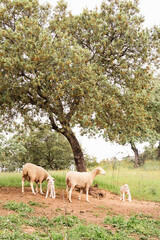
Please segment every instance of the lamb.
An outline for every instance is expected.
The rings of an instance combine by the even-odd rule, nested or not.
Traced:
[[[131,196],[129,186],[127,184],[123,185],[120,189],[121,194],[120,199],[121,201],[123,199],[123,203],[125,200],[125,194],[129,195],[128,196],[128,199],[130,203],[131,201]],[[123,194],[123,197],[122,196]]]
[[[46,198],[48,197],[49,190],[50,192],[50,197],[55,198],[55,190],[54,183],[55,179],[50,176],[48,177],[46,178],[48,179],[46,179],[48,183],[47,186],[47,191],[45,199]],[[54,197],[53,195],[54,192]]]
[[[88,198],[88,194],[89,188],[92,184],[93,181],[97,174],[100,174],[105,175],[105,171],[100,167],[97,168],[90,172],[77,172],[71,171],[66,174],[66,185],[67,185],[66,189],[67,193],[67,197],[69,200],[69,202],[72,202],[71,198],[72,190],[76,187],[80,188],[80,192],[79,199],[80,201],[81,199],[82,188],[86,187],[86,201],[89,202]],[[70,191],[69,189],[70,187]],[[68,195],[69,193],[69,197]]]
[[[50,176],[48,172],[43,168],[34,164],[30,163],[26,163],[23,168],[22,173],[22,193],[24,193],[24,182],[25,180],[30,181],[30,183],[31,189],[33,194],[36,195],[35,191],[34,190],[33,183],[36,182],[36,192],[38,192],[38,181],[40,185],[40,193],[43,194],[42,187],[42,182],[48,178],[46,177],[49,177]]]

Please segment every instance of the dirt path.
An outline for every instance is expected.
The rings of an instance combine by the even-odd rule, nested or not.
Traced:
[[[2,205],[9,201],[15,200],[17,202],[22,202],[27,203],[30,201],[39,203],[41,206],[34,207],[35,211],[34,215],[40,216],[45,215],[50,218],[54,217],[60,214],[64,214],[66,212],[69,214],[77,216],[82,219],[84,219],[88,222],[97,223],[95,224],[101,225],[104,218],[108,215],[119,215],[129,216],[135,214],[140,214],[149,215],[156,219],[160,218],[160,203],[133,200],[130,204],[128,201],[124,202],[120,201],[118,196],[106,191],[106,197],[101,199],[94,198],[90,195],[89,198],[90,202],[88,204],[85,200],[85,194],[83,194],[80,202],[78,199],[78,193],[75,191],[73,191],[72,198],[72,203],[69,203],[66,199],[66,193],[64,189],[56,189],[56,198],[54,199],[49,198],[45,200],[45,196],[38,193],[36,196],[32,195],[30,188],[25,188],[25,194],[21,194],[21,188],[0,188],[0,215],[7,215],[13,213],[12,211],[3,209]]]

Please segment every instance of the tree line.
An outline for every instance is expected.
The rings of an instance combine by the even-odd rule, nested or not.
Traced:
[[[73,153],[71,148],[67,140],[60,134],[56,132],[51,130],[48,126],[42,126],[38,129],[30,130],[26,135],[26,132],[15,132],[9,137],[5,134],[0,133],[0,171],[10,171],[8,172],[17,171],[21,171],[24,164],[30,162],[43,167],[48,170],[63,170],[68,169],[75,170],[74,163]],[[147,160],[160,160],[159,152],[159,148],[151,145],[146,147],[143,153],[139,154],[140,162],[140,166],[144,165]],[[85,164],[87,168],[92,168],[98,166],[99,164],[106,165],[114,164],[118,164],[119,161],[116,156],[111,159],[102,159],[100,163],[97,161],[96,157],[92,157],[84,153]],[[135,165],[135,160],[130,156],[122,158],[121,162],[130,162],[130,165],[134,167]]]

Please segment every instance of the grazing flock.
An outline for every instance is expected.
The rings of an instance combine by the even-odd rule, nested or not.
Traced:
[[[22,171],[22,193],[24,193],[24,184],[25,180],[30,181],[31,190],[34,195],[38,192],[38,182],[40,186],[40,193],[43,194],[42,187],[42,182],[46,180],[47,182],[47,190],[45,198],[47,198],[50,191],[50,197],[55,198],[55,190],[54,183],[55,179],[43,168],[34,164],[30,163],[26,163],[23,168]],[[89,189],[93,182],[96,176],[99,174],[105,175],[105,171],[100,167],[97,167],[97,168],[90,172],[81,172],[69,171],[66,175],[66,185],[67,197],[70,203],[71,202],[72,202],[71,198],[72,192],[76,186],[77,187],[80,188],[79,200],[81,200],[81,196],[83,188],[86,188],[86,201],[89,202],[88,195]],[[124,199],[123,200],[123,203],[125,200],[125,193],[126,195],[127,193],[129,202],[131,202],[131,196],[129,186],[126,184],[120,188],[120,194],[121,192],[120,200]],[[34,181],[36,184],[36,191],[35,193],[33,185]]]

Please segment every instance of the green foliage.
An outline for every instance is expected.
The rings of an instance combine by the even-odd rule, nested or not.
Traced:
[[[74,16],[67,11],[67,4],[63,1],[58,2],[56,8],[52,11],[50,5],[41,6],[37,0],[17,0],[11,1],[1,0],[0,6],[1,10],[0,16],[0,112],[2,117],[1,121],[3,128],[12,127],[14,118],[21,117],[25,126],[37,125],[42,121],[50,124],[52,128],[66,137],[72,147],[76,164],[78,155],[82,166],[83,164],[83,154],[72,129],[77,123],[83,134],[88,133],[94,134],[102,131],[103,135],[107,140],[116,141],[124,144],[129,141],[131,137],[133,142],[147,138],[149,130],[153,130],[155,121],[151,121],[151,117],[146,108],[150,99],[149,94],[152,88],[153,76],[153,69],[159,66],[159,30],[157,26],[152,29],[143,29],[144,18],[140,15],[137,0],[127,1],[119,0],[103,1],[99,10],[90,11],[86,9],[81,14]],[[78,170],[85,170],[84,166],[77,168]]]
[[[155,141],[160,139],[160,129],[159,125],[160,119],[160,76],[158,76],[158,80],[157,78],[154,84],[154,87],[151,93],[151,96],[150,101],[146,107],[148,112],[149,112],[152,117],[152,121],[154,121],[154,134],[151,139],[152,144],[154,141],[155,143]]]
[[[3,138],[0,142],[0,166],[2,170],[14,171],[16,169],[21,168],[24,156],[26,153],[26,149],[22,142],[20,141],[19,140],[19,136],[16,135],[11,138],[6,137],[8,136],[3,135],[2,134]]]
[[[97,166],[98,163],[96,157],[91,157],[87,154],[84,155],[85,159],[86,167],[88,168],[92,168],[96,166]]]
[[[3,169],[5,167],[7,171],[13,171],[17,169],[22,167],[26,162],[30,162],[43,167],[47,169],[64,169],[69,167],[73,162],[73,156],[71,148],[69,144],[65,138],[61,135],[56,132],[52,132],[51,129],[41,127],[41,129],[28,132],[27,134],[23,133],[19,134],[14,134],[11,138],[2,140],[4,141],[0,143],[1,152],[0,155],[0,165]]]
[[[80,16],[77,16],[77,24],[73,30],[75,38],[79,41],[84,48],[90,48],[92,52],[91,55],[91,60],[97,63],[99,68],[101,68],[106,75],[100,77],[104,80],[98,82],[102,102],[96,105],[96,122],[100,131],[104,127],[104,135],[106,139],[115,140],[124,144],[129,141],[131,137],[134,142],[147,136],[147,131],[149,127],[149,115],[145,108],[146,103],[149,101],[149,95],[147,94],[152,85],[152,71],[149,67],[155,56],[149,53],[153,45],[148,39],[152,38],[152,33],[141,28],[144,19],[140,16],[137,4],[137,1],[112,1],[104,2],[102,3],[100,12],[84,10]],[[92,31],[88,31],[88,29],[92,29]],[[144,67],[144,61],[146,65]]]
[[[75,225],[80,223],[81,222],[77,217],[73,216],[65,216],[61,215],[63,216],[59,216],[54,219],[53,222],[58,224],[61,225],[69,227],[71,227],[75,226]]]
[[[31,206],[44,207],[43,205],[37,202],[30,201],[27,203]]]
[[[40,165],[47,169],[63,169],[68,168],[72,163],[73,165],[73,156],[71,148],[65,137],[54,131],[53,133],[50,129],[42,129],[38,131],[31,132],[29,136],[22,136],[22,140],[25,141],[24,145],[27,150],[27,153],[25,157],[25,162],[31,162],[35,164]]]
[[[104,239],[114,239],[113,236],[113,234],[108,231],[105,230],[105,229],[98,226],[92,225],[88,225],[80,224],[75,227],[75,228],[70,230],[69,232],[69,236],[71,236],[71,239],[79,240],[80,239],[87,239],[91,240]]]
[[[93,87],[95,80],[91,65],[86,63],[88,60],[89,52],[81,47],[67,35],[67,31],[63,34],[62,30],[57,27],[54,32],[50,28],[48,19],[52,16],[49,13],[51,9],[49,5],[43,6],[39,5],[38,1],[21,1],[20,5],[18,0],[11,3],[5,1],[1,1],[2,12],[1,25],[1,33],[5,42],[1,47],[2,56],[1,67],[3,71],[1,76],[3,89],[3,95],[1,99],[2,106],[1,110],[9,110],[8,113],[13,108],[23,116],[28,124],[31,118],[32,122],[35,115],[48,117],[54,121],[58,128],[65,125],[69,127],[69,124],[74,114],[78,112],[83,112],[89,95],[93,96]],[[68,17],[65,7],[62,11],[61,6],[58,10],[60,15],[63,10],[62,22]],[[55,23],[59,21],[56,18],[56,10],[51,14],[55,16]],[[12,89],[9,87],[10,81],[13,81]],[[10,75],[7,74],[9,68]],[[61,2],[62,7],[65,3]],[[13,115],[17,114],[14,110]],[[23,10],[27,8],[27,11]]]
[[[142,159],[144,163],[146,160],[152,160],[153,159],[158,160],[157,147],[149,146],[147,148],[146,146],[144,151],[140,156]]]
[[[3,207],[9,210],[12,210],[19,213],[29,213],[33,212],[33,209],[26,204],[22,203],[24,202],[18,203],[14,201],[10,201],[8,202],[7,203],[3,205]]]

